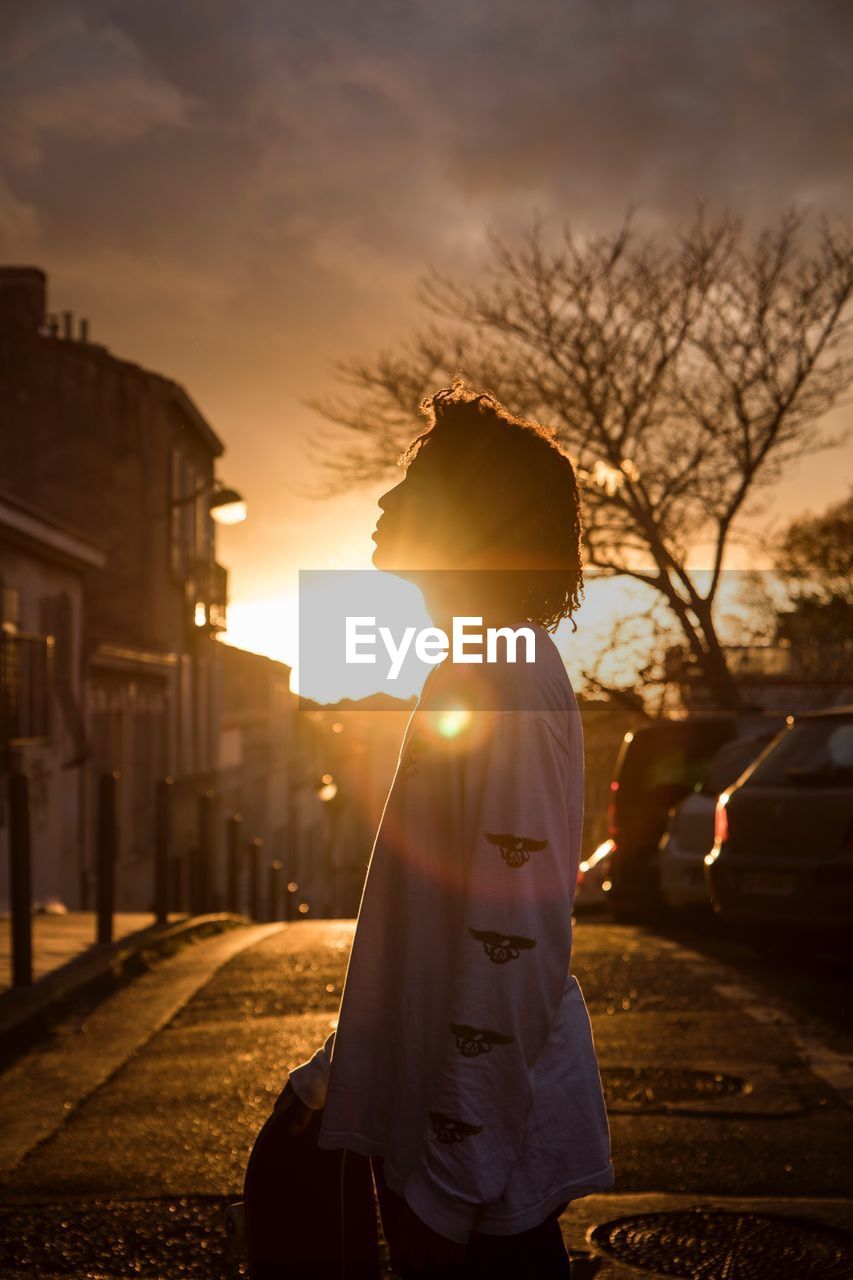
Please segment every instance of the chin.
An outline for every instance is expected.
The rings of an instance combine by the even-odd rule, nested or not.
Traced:
[[[373,567],[381,571],[392,573],[399,573],[399,565],[394,557],[390,556],[379,548],[374,550],[371,558]]]
[[[397,571],[400,566],[399,548],[395,546],[393,541],[389,544],[388,537],[380,536],[375,539],[375,545],[372,553],[371,560],[374,567],[380,570],[391,572]]]
[[[371,558],[373,566],[378,570],[395,575],[402,578],[408,578],[414,571],[406,567],[399,557],[378,546],[373,552]]]

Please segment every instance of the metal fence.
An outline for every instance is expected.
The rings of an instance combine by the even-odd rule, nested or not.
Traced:
[[[0,632],[0,744],[20,746],[43,741],[50,735],[50,687],[54,640],[52,636],[41,636],[18,633]]]

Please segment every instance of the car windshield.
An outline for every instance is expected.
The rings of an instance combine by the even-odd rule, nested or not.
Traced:
[[[664,729],[637,733],[624,755],[618,773],[621,793],[664,794],[676,798],[693,790],[703,782],[714,758],[724,742],[731,739],[733,732],[733,721],[723,721],[668,723]]]
[[[767,786],[789,787],[800,786],[832,787],[853,785],[853,716],[847,718],[831,717],[800,721],[781,737],[777,745],[757,767],[750,777],[750,783]]]
[[[761,739],[741,740],[725,745],[714,760],[707,778],[701,788],[701,793],[710,796],[717,796],[736,781],[768,743],[769,737]]]

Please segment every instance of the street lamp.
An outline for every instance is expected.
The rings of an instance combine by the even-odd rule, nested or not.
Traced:
[[[212,518],[221,525],[233,525],[243,522],[247,517],[247,504],[238,491],[228,488],[220,488],[213,491],[210,496],[208,506]]]
[[[233,525],[244,521],[247,516],[247,505],[241,494],[235,489],[222,486],[220,481],[214,480],[203,485],[191,494],[170,500],[170,508],[177,508],[192,504],[200,497],[206,493],[208,494],[208,509],[212,518],[218,523],[224,525]]]

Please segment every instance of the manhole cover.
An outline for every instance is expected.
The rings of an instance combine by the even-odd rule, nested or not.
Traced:
[[[595,1249],[619,1262],[662,1275],[699,1280],[837,1280],[853,1278],[853,1237],[820,1225],[779,1216],[700,1209],[669,1213],[652,1213],[613,1220],[594,1227],[588,1236]]]
[[[737,1077],[719,1072],[670,1068],[603,1068],[601,1074],[608,1105],[645,1109],[663,1109],[688,1103],[699,1104],[710,1103],[748,1092],[752,1085]]]
[[[86,1275],[128,1280],[132,1277],[162,1280],[238,1280],[247,1273],[231,1253],[222,1218],[228,1201],[217,1197],[185,1197],[131,1202],[100,1201],[46,1205],[3,1206],[0,1210],[0,1276],[7,1280],[19,1277],[54,1277]]]

